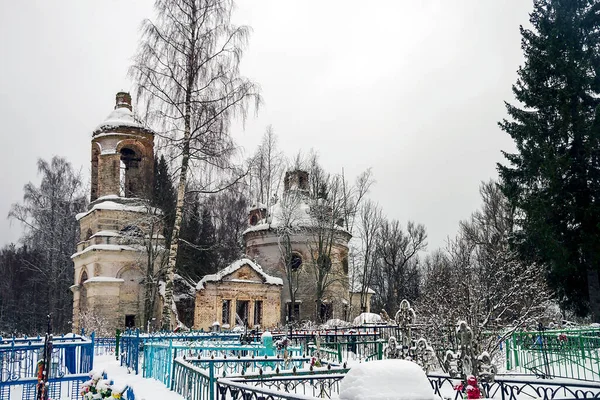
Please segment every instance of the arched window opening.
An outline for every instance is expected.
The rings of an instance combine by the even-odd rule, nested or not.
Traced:
[[[120,174],[119,178],[120,184],[120,195],[126,197],[131,197],[139,195],[140,191],[138,187],[141,183],[140,170],[140,166],[141,158],[134,149],[126,147],[120,150]]]
[[[349,266],[348,257],[346,256],[342,258],[342,267],[344,274],[348,274],[349,270]]]
[[[329,301],[325,300],[321,302],[319,309],[319,316],[320,320],[324,322],[327,321],[332,318],[333,312],[333,307],[332,305]]]
[[[86,288],[84,284],[88,279],[88,275],[85,269],[81,275],[79,282],[79,305],[80,313],[85,313],[87,310],[87,292]],[[86,316],[82,316],[83,318]]]
[[[251,226],[255,226],[258,222],[258,216],[256,214],[252,214],[250,218],[250,224]]]
[[[85,281],[89,280],[88,279],[88,276],[86,271],[84,270],[82,274],[81,275],[80,282],[79,280],[79,285],[83,285]]]
[[[293,272],[295,272],[299,270],[303,263],[303,260],[300,254],[296,253],[293,253],[290,260],[290,267]]]
[[[100,152],[97,142],[92,144],[91,168],[91,201],[97,200],[98,195],[98,159]]]
[[[327,254],[322,254],[318,256],[317,263],[319,268],[324,271],[329,271],[331,268],[332,264],[331,259]]]
[[[121,155],[121,160],[126,164],[127,168],[138,168],[140,159],[136,154],[136,152],[132,149],[125,147],[120,151]]]

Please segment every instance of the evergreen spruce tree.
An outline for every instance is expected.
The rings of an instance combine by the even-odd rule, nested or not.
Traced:
[[[504,152],[508,165],[498,165],[504,192],[518,212],[520,229],[514,239],[522,257],[529,261],[545,265],[549,273],[550,282],[556,290],[563,305],[583,315],[591,310],[595,320],[600,321],[600,288],[598,284],[598,268],[600,260],[600,37],[600,2],[596,0],[535,0],[530,20],[533,29],[521,28],[525,64],[518,70],[518,80],[512,89],[520,106],[507,104],[509,118],[498,125],[515,140],[517,152],[511,154]]]
[[[199,214],[200,205],[198,199],[195,197],[189,206],[189,210],[185,212],[180,233],[181,243],[181,247],[178,255],[176,268],[179,274],[197,281],[199,279],[198,266],[198,241],[201,229]]]
[[[211,274],[217,272],[217,253],[216,232],[209,209],[205,206],[202,211],[201,219],[200,232],[198,240],[198,266],[200,275]]]
[[[165,247],[169,246],[174,224],[175,216],[176,194],[175,189],[170,177],[167,162],[162,154],[159,159],[155,156],[153,197],[152,199],[153,205],[161,209],[164,217],[164,225],[163,234],[165,237]]]

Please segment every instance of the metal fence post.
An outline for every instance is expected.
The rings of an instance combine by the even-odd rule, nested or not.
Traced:
[[[139,372],[138,368],[139,360],[139,346],[140,342],[139,333],[139,329],[136,329],[136,335],[133,348],[132,351],[134,358],[133,363],[134,361],[134,367],[136,376]]]
[[[215,380],[214,371],[214,362],[211,360],[209,360],[209,400],[215,400],[214,393]]]
[[[94,348],[95,336],[95,332],[92,332],[91,337],[91,341],[89,350],[90,354],[90,369],[93,368],[94,362],[94,355],[95,353]]]
[[[514,359],[514,367],[519,367],[519,356],[517,347],[519,347],[516,344],[516,334],[517,333],[513,332],[511,345],[513,349]]]
[[[175,359],[177,355],[177,351],[173,349],[173,346],[172,339],[169,340],[169,344],[168,355],[167,360],[173,360],[173,362],[168,362],[166,363],[167,375],[166,379],[171,379],[171,377],[173,369],[173,364]]]
[[[116,340],[115,346],[115,350],[116,360],[119,360],[119,344],[121,333],[122,332],[118,329],[116,329],[115,342]]]

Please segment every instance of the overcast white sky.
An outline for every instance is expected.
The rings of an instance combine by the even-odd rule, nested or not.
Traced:
[[[369,2],[349,0],[239,0],[235,23],[251,25],[254,30],[241,72],[261,85],[265,103],[258,115],[232,134],[248,153],[253,152],[267,125],[272,124],[284,152],[289,155],[315,148],[325,168],[334,173],[344,168],[349,178],[371,166],[377,182],[370,196],[380,203],[389,218],[423,223],[429,232],[429,250],[444,245],[446,238],[455,234],[460,220],[465,219],[480,205],[479,182],[497,176],[495,163],[502,160],[500,149],[512,150],[512,140],[496,126],[505,113],[503,101],[513,99],[511,88],[523,58],[520,46],[519,24],[527,24],[533,0],[374,0]],[[133,87],[125,75],[137,45],[141,19],[153,17],[153,0],[54,1],[0,1],[0,186],[0,246],[19,239],[20,225],[5,219],[12,203],[22,200],[22,186],[29,181],[37,183],[36,158],[50,159],[54,154],[64,156],[89,179],[91,130],[113,110],[115,92]]]

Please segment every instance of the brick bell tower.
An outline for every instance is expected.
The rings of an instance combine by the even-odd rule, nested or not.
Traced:
[[[148,198],[151,194],[153,179],[154,157],[154,132],[143,127],[140,123],[136,121],[132,112],[131,97],[129,93],[119,92],[116,96],[116,103],[114,111],[110,113],[106,120],[95,129],[92,135],[91,170],[91,202],[108,195],[115,195],[128,198]]]
[[[116,94],[116,104],[113,110],[103,122],[93,130],[91,142],[91,191],[88,211],[77,216],[80,226],[80,241],[77,246],[77,251],[72,257],[75,269],[73,290],[73,331],[78,332],[81,328],[100,331],[101,325],[108,326],[110,330],[127,327],[143,327],[148,321],[144,321],[145,293],[143,282],[149,264],[144,241],[155,239],[162,240],[162,230],[157,216],[161,211],[150,207],[148,200],[152,194],[154,170],[154,132],[141,124],[133,115],[130,93],[120,92]]]

